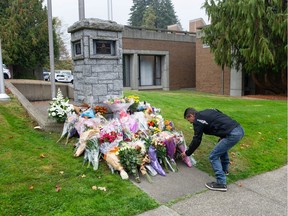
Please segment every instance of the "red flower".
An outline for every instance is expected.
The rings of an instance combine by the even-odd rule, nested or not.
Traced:
[[[115,141],[117,137],[117,133],[115,131],[111,131],[113,132],[106,133],[102,135],[99,139],[99,140],[101,144],[105,142],[109,142],[111,143]]]

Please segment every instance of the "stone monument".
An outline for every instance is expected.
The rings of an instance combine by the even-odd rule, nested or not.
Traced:
[[[74,65],[74,69],[73,73],[74,77],[74,103],[102,104],[108,96],[118,96],[123,94],[123,79],[122,56],[122,34],[124,26],[120,25],[113,21],[109,21],[93,18],[88,19],[83,19],[78,21],[68,28],[68,32],[71,33],[72,58]]]

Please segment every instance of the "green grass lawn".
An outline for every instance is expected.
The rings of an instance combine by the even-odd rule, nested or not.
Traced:
[[[158,207],[158,203],[129,181],[122,180],[118,174],[112,174],[104,162],[100,162],[99,170],[95,171],[90,167],[83,166],[83,158],[73,158],[73,142],[71,142],[66,146],[61,143],[57,145],[56,141],[61,134],[33,130],[33,123],[15,98],[11,95],[11,102],[0,104],[0,215],[118,215],[134,215]],[[245,137],[231,150],[230,155],[232,162],[228,181],[231,182],[281,167],[287,163],[287,101],[256,100],[235,98],[197,93],[190,91],[125,91],[125,95],[138,95],[141,101],[145,100],[153,106],[161,109],[162,117],[173,121],[177,131],[183,131],[188,145],[193,135],[193,130],[189,124],[183,117],[184,110],[188,107],[193,107],[199,110],[207,108],[218,108],[242,124],[245,130]],[[218,139],[210,136],[204,136],[202,143],[194,155],[198,162],[197,167],[202,170],[212,175],[213,173],[208,159],[208,155]],[[106,187],[107,191],[93,190],[92,186]]]
[[[135,186],[129,181],[125,181],[117,174],[112,175],[106,164],[101,161],[99,170],[93,171],[92,167],[83,166],[83,157],[77,158],[73,158],[73,149],[72,144],[66,146],[62,144],[57,144],[56,142],[60,135],[51,133],[36,131],[33,128],[33,123],[14,97],[12,101],[4,104],[0,102],[0,211],[0,215],[10,216],[19,215],[83,215],[134,215],[153,208],[156,208],[159,204],[145,193]],[[93,186],[101,187],[105,187],[106,191],[92,189]]]

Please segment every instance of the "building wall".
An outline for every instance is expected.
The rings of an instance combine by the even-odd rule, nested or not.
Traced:
[[[192,32],[196,32],[198,28],[200,28],[206,25],[205,21],[201,18],[197,19],[191,20],[189,22],[189,31]]]
[[[223,75],[221,67],[217,65],[214,61],[214,58],[211,52],[210,53],[210,48],[208,47],[203,48],[203,45],[201,40],[202,39],[197,37],[196,42],[196,90],[198,91],[216,94],[223,94]],[[224,95],[230,95],[230,69],[225,67],[224,70]]]
[[[146,50],[163,51],[167,51],[169,56],[169,89],[195,88],[195,71],[196,67],[195,62],[196,55],[195,44],[195,35],[188,35],[184,32],[172,33],[168,31],[166,32],[154,32],[142,30],[132,29],[125,29],[123,33],[123,50]]]

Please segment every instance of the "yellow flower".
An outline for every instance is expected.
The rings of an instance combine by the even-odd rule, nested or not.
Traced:
[[[134,95],[130,95],[127,97],[134,100],[134,103],[139,103],[139,97]]]

